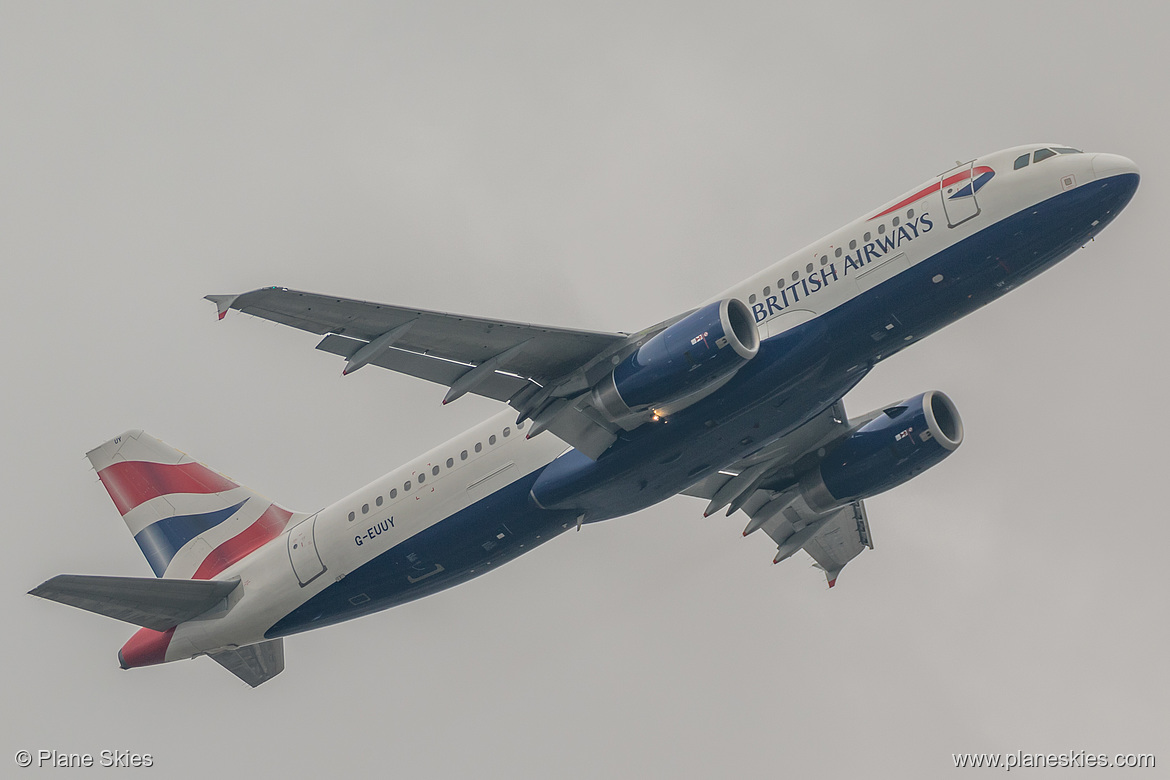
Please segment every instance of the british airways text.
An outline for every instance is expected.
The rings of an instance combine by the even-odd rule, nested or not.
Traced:
[[[785,287],[778,288],[776,295],[769,296],[752,306],[755,321],[758,323],[824,288],[841,277],[848,276],[850,272],[856,273],[882,256],[895,250],[900,246],[930,231],[934,227],[927,211],[918,217],[898,227],[896,231],[865,244],[852,253],[844,255],[840,273],[835,261],[820,270],[819,274],[815,272]]]

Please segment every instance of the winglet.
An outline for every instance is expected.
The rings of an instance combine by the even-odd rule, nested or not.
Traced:
[[[218,319],[222,320],[234,302],[240,296],[236,295],[208,295],[204,298],[216,304],[217,308]]]

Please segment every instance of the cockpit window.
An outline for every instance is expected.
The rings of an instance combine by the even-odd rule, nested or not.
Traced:
[[[1033,156],[1033,162],[1037,163],[1048,158],[1055,156],[1057,154],[1050,149],[1045,148],[1036,151]]]
[[[1062,147],[1054,147],[1054,151],[1060,154],[1078,154],[1083,153],[1082,150],[1072,148]]]
[[[1018,170],[1028,165],[1030,161],[1030,154],[1026,153],[1018,157],[1015,161],[1014,165],[1014,169]]]

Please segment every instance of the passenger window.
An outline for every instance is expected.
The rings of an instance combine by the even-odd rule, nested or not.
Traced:
[[[892,218],[892,225],[895,227],[899,226],[900,222],[900,218],[896,216]]]
[[[907,219],[913,219],[915,213],[914,209],[909,209],[907,213]]]
[[[404,491],[409,491],[411,488],[411,481],[407,480],[404,484]]]
[[[477,454],[481,452],[483,447],[482,443],[478,442],[475,445],[474,450]]]
[[[806,265],[806,273],[808,274],[812,274],[814,270],[814,266],[811,262]]]
[[[885,230],[885,225],[883,224],[879,224],[878,229],[878,233],[880,234],[884,234]]]
[[[521,421],[522,422],[518,422],[516,426],[518,430],[523,430],[525,422]]]
[[[384,500],[382,496],[378,496],[375,502],[376,506],[380,507],[384,504]]]
[[[856,240],[851,240],[849,245],[849,249],[851,250],[855,250],[857,245],[857,244]]]
[[[502,432],[504,437],[509,437],[510,435],[510,427],[505,427]]]
[[[791,276],[791,281],[795,282],[799,280],[799,271],[794,271]]]
[[[749,304],[755,304],[756,302],[757,297],[754,293],[749,296]]]
[[[828,259],[827,255],[822,255],[820,259],[820,265],[824,266],[828,264]]]
[[[367,504],[363,504],[362,509],[362,513],[366,515],[369,511],[369,505]]]
[[[843,251],[841,247],[837,247],[835,250],[835,257],[840,258],[842,255]]]
[[[770,286],[766,286],[763,291],[763,295],[766,297],[770,295]]]
[[[356,516],[355,514],[356,513],[351,511],[348,515],[348,519],[350,522],[354,521]]]
[[[424,483],[426,478],[425,472],[420,472],[417,476],[417,480],[420,485]]]
[[[863,240],[868,243],[871,239],[872,235],[871,233],[867,231],[864,235],[864,239]]]
[[[1033,155],[1033,162],[1037,163],[1050,157],[1054,157],[1056,153],[1047,148],[1038,150]]]
[[[433,477],[438,475],[440,471],[440,467],[437,465],[432,468],[432,473]]]
[[[468,452],[467,450],[463,450],[460,454],[460,459],[464,461],[466,460],[468,456]]]
[[[454,459],[452,458],[448,458],[446,462],[447,469],[448,468],[452,468],[454,464]]]
[[[494,445],[496,442],[496,437],[493,433],[493,435],[490,435],[488,441],[489,445]]]
[[[391,489],[391,490],[389,495],[392,500],[396,498],[397,496],[397,489]]]

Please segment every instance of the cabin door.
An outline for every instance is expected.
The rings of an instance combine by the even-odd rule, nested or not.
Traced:
[[[974,160],[942,174],[940,178],[940,191],[943,206],[949,227],[953,228],[977,216],[981,212],[974,186]]]
[[[314,527],[318,515],[314,515],[295,526],[288,534],[288,551],[291,564],[298,581],[302,587],[308,584],[322,574],[326,569],[318,553],[315,541]]]

